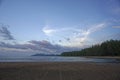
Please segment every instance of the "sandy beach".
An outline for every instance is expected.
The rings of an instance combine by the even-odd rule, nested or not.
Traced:
[[[75,62],[43,62],[25,63],[20,62],[18,63],[9,63],[5,62],[7,63],[0,63],[0,80],[120,80],[120,63],[91,63]]]

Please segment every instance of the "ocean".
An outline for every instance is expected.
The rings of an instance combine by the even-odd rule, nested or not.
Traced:
[[[24,56],[20,57],[16,56],[18,57],[13,56],[15,57],[0,57],[0,62],[89,62],[104,63],[119,63],[120,61],[120,60],[116,59],[102,58],[93,58],[79,57],[71,57],[57,56],[26,56],[22,57]]]

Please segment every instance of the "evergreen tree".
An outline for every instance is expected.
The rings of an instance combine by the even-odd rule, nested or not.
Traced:
[[[60,55],[65,56],[120,56],[120,40],[109,40],[111,41],[106,41],[99,45],[95,45],[91,47],[83,49],[80,51],[65,52],[64,52]]]

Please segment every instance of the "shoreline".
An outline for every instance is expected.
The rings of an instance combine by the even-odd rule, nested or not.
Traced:
[[[111,59],[120,59],[120,56],[85,56],[83,57],[90,58],[98,58]]]
[[[92,58],[103,58],[116,59],[120,59],[120,56],[61,56],[64,57],[79,57]]]

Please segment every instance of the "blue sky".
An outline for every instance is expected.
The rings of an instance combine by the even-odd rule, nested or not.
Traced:
[[[34,53],[38,52],[43,53],[60,53],[62,49],[62,51],[76,50],[81,49],[87,47],[91,45],[100,43],[106,40],[113,39],[120,39],[120,1],[118,0],[0,0],[0,50],[5,50],[0,53],[5,53],[9,51],[18,53],[19,52],[29,52]],[[44,46],[48,45],[53,47],[52,49],[49,47]],[[37,50],[33,48],[37,47],[35,46],[39,46]],[[27,49],[23,50],[23,46],[25,49],[27,44]],[[30,47],[32,44],[32,48],[31,49]],[[18,49],[18,46],[22,46],[20,47]],[[8,45],[10,46],[12,47],[8,47]],[[38,44],[35,43],[38,42]]]

